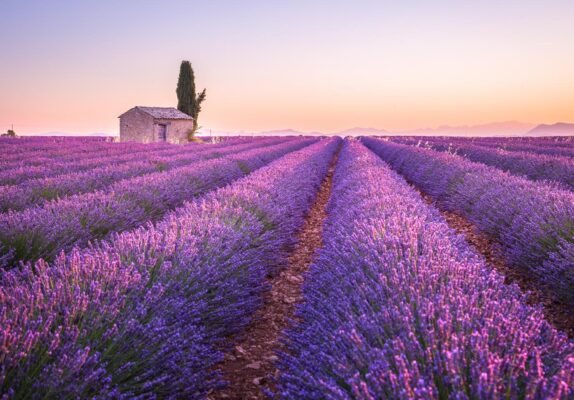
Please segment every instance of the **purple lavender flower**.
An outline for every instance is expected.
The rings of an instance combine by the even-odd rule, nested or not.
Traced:
[[[221,385],[217,372],[211,369],[221,359],[224,340],[245,327],[253,313],[261,304],[261,293],[267,289],[264,278],[284,265],[290,247],[328,167],[339,141],[329,138],[287,155],[224,188],[219,189],[170,213],[157,224],[114,235],[111,241],[61,255],[50,265],[40,261],[4,273],[0,293],[0,344],[0,393],[12,393],[14,397],[41,397],[51,394],[62,397],[168,397],[203,398],[207,390]]]
[[[334,185],[324,229],[325,242],[307,276],[304,286],[304,302],[298,309],[299,322],[287,332],[288,351],[280,356],[278,395],[284,398],[375,399],[385,398],[400,399],[476,398],[483,399],[526,398],[530,399],[569,398],[574,388],[574,345],[549,325],[538,308],[526,305],[525,298],[515,285],[505,285],[502,276],[487,269],[483,260],[472,251],[463,239],[452,231],[436,210],[425,204],[421,197],[397,174],[358,142],[348,141],[341,154],[334,178]]]
[[[486,165],[469,161],[459,156],[375,139],[363,138],[364,143],[410,181],[432,196],[437,203],[448,210],[457,211],[501,244],[509,265],[535,274],[546,289],[565,302],[574,304],[573,278],[574,260],[570,251],[565,250],[565,243],[574,244],[574,193],[558,189],[554,186],[518,177]],[[555,258],[559,265],[552,263]]]

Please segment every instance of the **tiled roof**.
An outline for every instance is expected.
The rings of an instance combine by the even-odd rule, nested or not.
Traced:
[[[148,114],[154,118],[161,119],[193,119],[192,117],[182,112],[175,108],[171,107],[153,107],[137,106],[133,108]]]

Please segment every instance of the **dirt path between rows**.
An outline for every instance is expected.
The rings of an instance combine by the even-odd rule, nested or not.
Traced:
[[[455,212],[443,210],[437,206],[432,197],[421,191],[413,184],[409,182],[414,189],[421,195],[425,202],[436,207],[443,216],[450,227],[458,233],[463,235],[468,243],[475,248],[477,252],[485,258],[487,266],[496,270],[504,276],[506,284],[516,283],[524,293],[529,291],[528,304],[542,304],[545,317],[555,328],[567,334],[570,338],[574,338],[574,315],[568,306],[556,300],[551,294],[540,289],[540,284],[534,277],[523,271],[519,271],[506,263],[499,245],[480,230],[463,216]]]
[[[267,398],[263,392],[264,388],[272,388],[272,379],[278,376],[278,371],[274,364],[277,359],[275,351],[285,349],[280,340],[282,333],[294,316],[297,304],[303,302],[302,287],[305,273],[311,264],[314,254],[322,245],[322,234],[323,222],[327,216],[326,207],[331,194],[333,174],[338,157],[338,150],[331,162],[329,170],[318,192],[315,200],[298,235],[298,242],[288,260],[288,266],[276,276],[269,278],[271,290],[265,294],[263,307],[255,313],[252,324],[247,328],[243,340],[230,352],[226,354],[223,362],[216,367],[223,372],[223,379],[230,383],[227,387],[209,394],[207,398],[211,400],[222,399],[260,399]]]

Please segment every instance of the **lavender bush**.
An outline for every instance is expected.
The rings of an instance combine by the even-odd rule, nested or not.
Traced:
[[[149,221],[157,220],[166,212],[182,205],[185,201],[218,187],[223,186],[284,155],[312,143],[316,139],[298,139],[273,146],[253,149],[218,159],[210,160],[178,168],[162,173],[154,173],[118,182],[105,192],[100,191],[72,196],[37,207],[32,207],[20,212],[10,212],[0,215],[0,265],[6,268],[13,267],[18,261],[35,260],[41,258],[51,261],[62,250],[68,250],[75,246],[84,246],[91,240],[103,238],[111,233],[134,228]]]
[[[224,143],[208,146],[202,146],[195,144],[191,144],[183,146],[177,145],[164,145],[157,149],[155,145],[143,145],[135,146],[135,143],[126,143],[122,151],[116,151],[114,155],[107,155],[101,152],[93,154],[85,155],[72,161],[64,161],[56,157],[45,163],[42,159],[34,158],[41,161],[39,165],[35,163],[27,164],[18,163],[15,165],[9,166],[4,170],[0,172],[0,185],[19,185],[30,179],[44,178],[74,172],[80,172],[103,166],[115,164],[117,165],[128,162],[139,160],[154,155],[159,155],[168,156],[182,153],[184,151],[189,153],[195,151],[204,151],[206,147],[214,148],[225,147],[234,143],[224,142]]]
[[[488,147],[483,147],[469,144],[462,141],[455,142],[448,140],[434,140],[429,141],[429,146],[433,149],[440,151],[446,151],[453,152],[473,161],[486,164],[503,170],[513,174],[523,176],[535,180],[555,182],[569,190],[574,189],[574,158],[555,156],[516,151],[514,152]]]
[[[157,151],[173,149],[176,146],[171,146],[164,143],[155,143],[148,145],[140,143],[119,143],[115,144],[109,143],[92,143],[82,144],[78,146],[68,143],[64,144],[60,144],[54,148],[47,147],[34,150],[28,149],[24,146],[16,148],[4,148],[0,147],[0,154],[2,154],[2,159],[0,163],[0,170],[22,166],[43,165],[58,164],[66,162],[71,163],[95,158],[110,157],[126,154],[129,152],[140,152]]]
[[[572,247],[574,243],[574,193],[514,176],[492,167],[472,162],[458,156],[375,139],[363,138],[364,143],[410,181],[432,196],[434,200],[447,209],[459,212],[501,244],[510,265],[535,274],[551,293],[563,301],[574,304],[574,263]]]
[[[142,154],[137,154],[137,159],[130,162],[109,165],[104,161],[102,166],[91,169],[87,171],[73,172],[52,177],[33,179],[28,180],[18,185],[0,187],[0,212],[5,212],[9,210],[19,211],[34,205],[38,205],[50,200],[74,194],[85,193],[103,189],[118,181],[155,172],[163,172],[178,167],[184,166],[197,161],[220,157],[255,148],[259,148],[276,144],[286,141],[285,139],[269,138],[236,145],[203,146],[193,151],[183,145],[178,152],[167,155],[157,152]]]
[[[298,309],[298,322],[287,334],[288,353],[281,354],[279,365],[281,371],[276,397],[310,399],[566,399],[574,394],[574,345],[545,322],[539,309],[525,305],[525,299],[515,285],[505,285],[502,276],[488,270],[481,259],[472,252],[463,239],[450,229],[437,211],[428,206],[404,180],[358,142],[348,142],[342,151],[334,178],[334,186],[324,230],[324,245],[306,277],[304,288],[304,302]]]
[[[505,141],[500,141],[492,143],[479,143],[481,144],[513,152],[527,152],[535,154],[568,157],[574,157],[574,149],[571,144],[563,146],[558,146],[554,144],[528,143],[524,144]]]
[[[15,398],[69,397],[76,398],[203,398],[207,390],[222,384],[211,368],[222,358],[221,347],[225,338],[239,331],[248,323],[253,312],[260,305],[265,276],[275,271],[285,263],[286,254],[324,176],[339,140],[327,139],[284,157],[225,188],[220,189],[171,213],[159,223],[114,236],[109,243],[103,242],[84,250],[61,255],[49,266],[43,261],[4,273],[0,298],[0,393]]]

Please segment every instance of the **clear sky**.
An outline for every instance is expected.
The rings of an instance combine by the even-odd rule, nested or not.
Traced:
[[[60,131],[80,133],[118,131],[117,116],[134,105],[176,106],[175,89],[180,60],[189,59],[194,67],[198,89],[207,88],[207,97],[199,124],[220,131],[255,131],[288,128],[303,130],[337,131],[356,126],[402,130],[443,125],[473,124],[511,120],[539,123],[574,122],[574,0],[395,1],[215,0],[194,1],[92,0],[0,0],[0,132],[13,125],[17,133]]]

